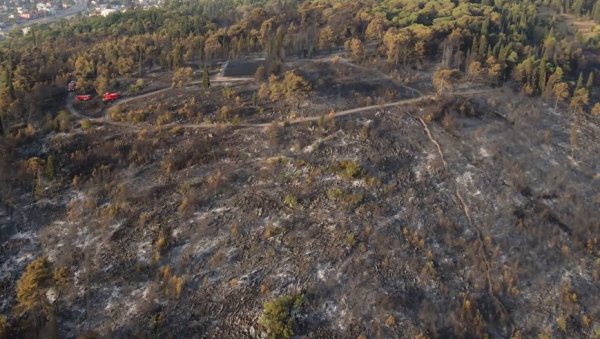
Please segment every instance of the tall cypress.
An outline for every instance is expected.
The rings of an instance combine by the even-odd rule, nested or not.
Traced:
[[[470,50],[474,55],[478,55],[479,53],[479,48],[478,41],[477,37],[474,37],[472,41],[472,45]]]
[[[547,78],[546,71],[546,66],[547,62],[546,57],[545,55],[541,60],[540,62],[539,69],[539,85],[540,93],[544,93]]]
[[[210,81],[207,67],[205,67],[203,71],[203,87],[206,89],[210,87]]]
[[[575,90],[581,89],[583,86],[583,75],[582,71],[579,75],[576,86],[576,89]]]

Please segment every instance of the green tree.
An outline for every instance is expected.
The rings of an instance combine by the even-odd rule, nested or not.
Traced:
[[[577,81],[575,90],[578,90],[582,88],[583,86],[583,73],[580,73]]]
[[[203,87],[204,89],[208,89],[210,86],[210,79],[207,67],[204,67],[203,74]]]
[[[274,300],[268,301],[263,304],[263,311],[258,321],[260,325],[264,327],[271,339],[290,338],[294,335],[297,325],[297,319],[303,307],[304,299],[302,295],[294,295],[292,296],[282,296]]]
[[[546,76],[547,61],[545,56],[541,59],[539,67],[539,82],[538,87],[540,91],[540,92],[543,96],[546,87],[547,75]]]
[[[53,180],[55,176],[55,170],[54,157],[51,155],[49,155],[46,161],[46,173],[47,177],[51,180]]]
[[[586,83],[586,89],[589,91],[591,91],[594,83],[594,73],[592,72],[590,72]]]

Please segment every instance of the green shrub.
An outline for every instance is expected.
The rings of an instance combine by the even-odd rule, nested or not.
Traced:
[[[283,201],[285,205],[291,208],[295,208],[298,204],[297,198],[292,194],[288,194],[284,197],[284,201]]]
[[[143,88],[145,84],[143,79],[137,79],[135,83],[130,85],[129,90],[129,92],[133,95],[137,94]]]
[[[332,187],[327,190],[327,197],[332,200],[339,200],[343,195],[343,190],[337,187]]]
[[[335,172],[342,177],[348,180],[357,179],[363,176],[364,172],[362,168],[358,162],[354,160],[343,160],[338,162],[335,168]]]
[[[80,121],[80,125],[82,129],[86,130],[90,129],[92,125],[90,120],[86,118]]]
[[[354,234],[352,233],[350,233],[346,235],[345,240],[346,245],[351,248],[355,246],[357,242],[357,240]]]
[[[54,130],[58,132],[62,132],[66,131],[69,127],[71,119],[71,117],[68,112],[62,110],[57,113],[57,114],[52,123]]]
[[[297,325],[297,317],[301,310],[304,302],[304,297],[301,295],[285,295],[264,303],[263,306],[263,312],[258,321],[260,325],[265,328],[270,338],[290,338],[294,335]]]

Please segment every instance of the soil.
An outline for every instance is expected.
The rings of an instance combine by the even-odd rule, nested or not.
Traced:
[[[282,295],[300,293],[306,298],[295,333],[311,338],[394,337],[508,337],[512,335],[591,336],[600,317],[599,212],[600,195],[599,126],[598,117],[577,116],[536,99],[524,97],[508,88],[456,93],[396,106],[382,104],[426,95],[427,86],[402,84],[374,70],[344,62],[308,62],[293,66],[316,86],[299,107],[298,117],[324,117],[301,123],[270,123],[290,120],[288,103],[252,102],[258,83],[214,84],[207,91],[194,86],[170,90],[118,105],[121,113],[144,110],[141,121],[125,118],[118,125],[101,122],[85,130],[75,125],[66,133],[50,133],[41,145],[23,145],[42,158],[54,154],[58,180],[47,180],[35,199],[29,185],[19,185],[11,205],[0,209],[2,314],[15,304],[14,284],[28,261],[45,254],[54,266],[69,268],[69,286],[55,302],[60,337],[73,337],[90,330],[98,335],[122,338],[134,336],[232,338],[261,337],[265,331],[257,323],[265,301]],[[240,124],[212,124],[218,109],[227,105],[239,109]],[[325,113],[369,105],[382,105],[333,118]],[[166,111],[171,119],[161,127],[157,120]],[[203,123],[205,128],[184,128],[182,123]],[[183,286],[177,294],[173,278],[182,278]],[[187,115],[182,111],[191,101],[195,105]],[[487,86],[465,83],[466,90]]]

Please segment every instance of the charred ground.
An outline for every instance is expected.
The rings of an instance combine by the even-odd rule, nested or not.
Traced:
[[[302,304],[292,312],[294,333],[311,337],[470,337],[593,336],[597,331],[600,267],[598,263],[599,211],[598,117],[573,115],[535,98],[527,98],[507,87],[490,89],[486,84],[461,83],[464,89],[488,88],[473,95],[460,95],[460,90],[410,105],[384,108],[385,103],[434,92],[424,81],[406,84],[372,73],[367,77],[351,64],[340,59],[291,65],[288,70],[306,80],[313,90],[272,100],[270,86],[285,84],[285,79],[216,84],[205,90],[194,84],[106,109],[106,119],[85,127],[80,119],[68,118],[62,133],[50,133],[42,140],[22,134],[14,157],[22,174],[13,189],[14,200],[2,210],[3,312],[16,305],[19,273],[34,258],[41,257],[34,289],[47,300],[39,307],[52,316],[22,335],[37,335],[45,331],[72,338],[85,332],[101,336],[254,337],[267,333],[264,301],[302,294]],[[379,107],[335,118],[335,111],[374,104]],[[356,89],[357,95],[340,96],[337,88]],[[289,123],[303,117],[319,117],[313,121]],[[259,94],[266,85],[270,95]]]

